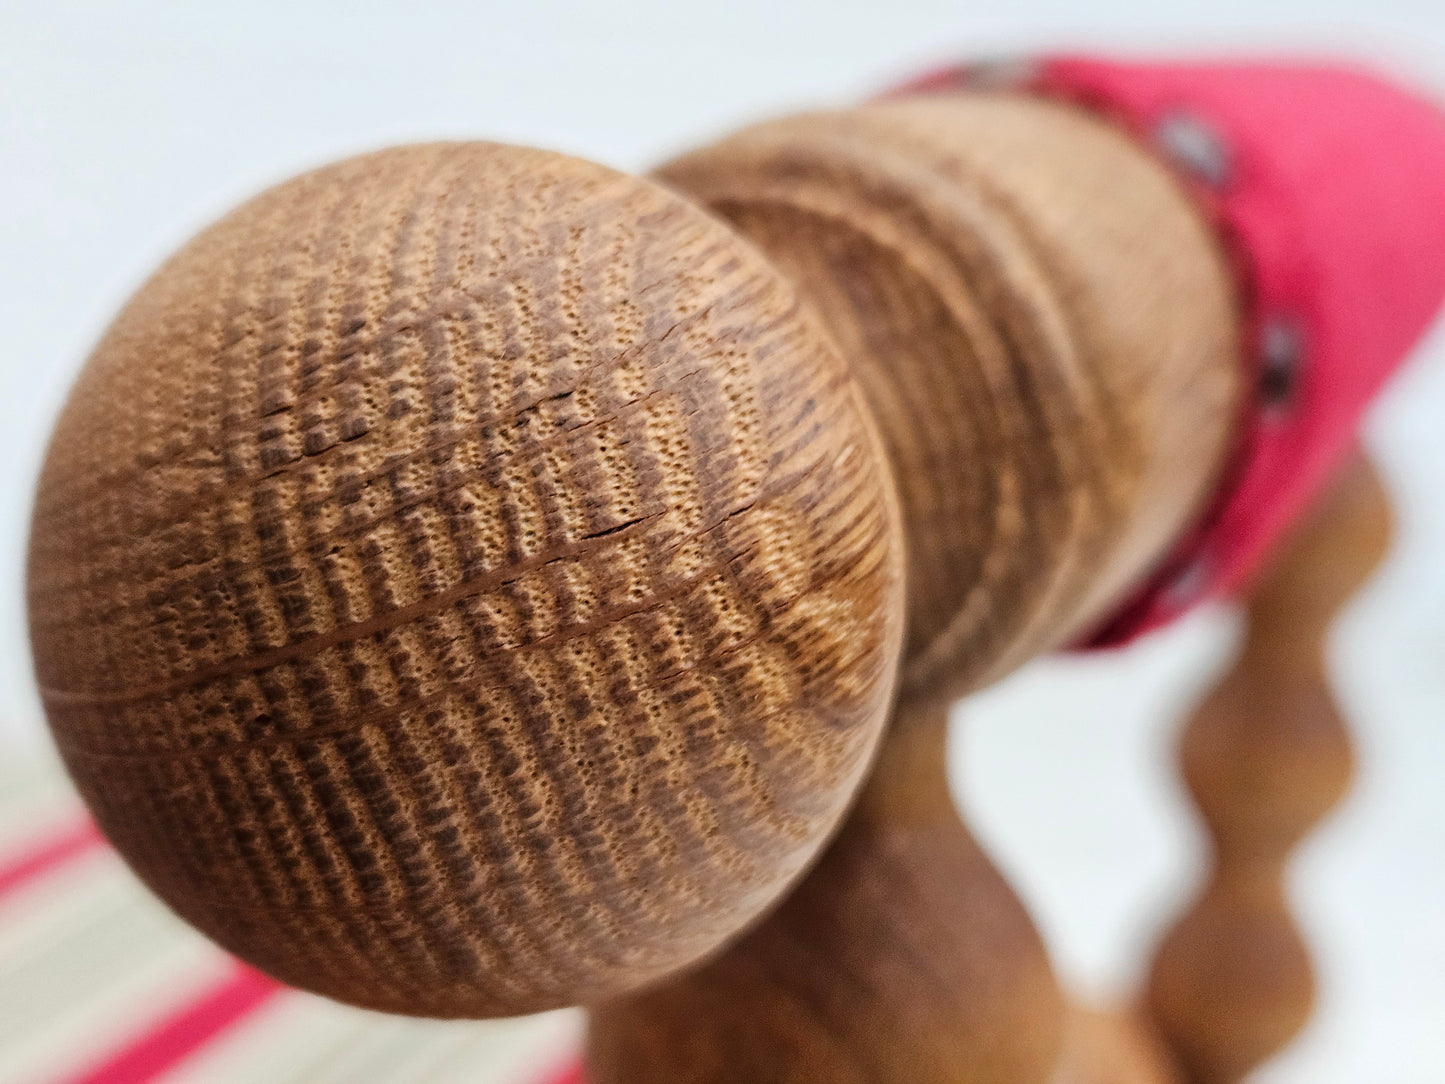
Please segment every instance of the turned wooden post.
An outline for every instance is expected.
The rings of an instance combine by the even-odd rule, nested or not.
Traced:
[[[1346,791],[1353,766],[1348,730],[1330,693],[1325,654],[1327,636],[1338,612],[1383,558],[1389,540],[1390,506],[1378,476],[1363,455],[1354,455],[1248,596],[1246,643],[1233,667],[1186,727],[1182,743],[1183,775],[1214,843],[1213,869],[1201,895],[1161,944],[1148,986],[1151,1011],[1194,1082],[1218,1084],[1237,1081],[1288,1043],[1306,1023],[1313,1002],[1313,980],[1307,949],[1289,912],[1285,881],[1290,852]]]
[[[850,1082],[907,1080],[919,1084],[1043,1084],[1064,1071],[1076,1081],[1166,1082],[1169,1069],[1127,1021],[1085,1019],[1066,1007],[1026,912],[957,817],[943,780],[946,703],[1090,627],[1162,554],[1206,498],[1226,450],[1238,372],[1228,276],[1205,228],[1180,190],[1152,158],[1107,126],[1066,108],[1009,96],[956,96],[900,102],[761,125],[662,168],[659,176],[722,213],[790,274],[828,320],[880,424],[899,486],[909,551],[909,623],[902,698],[861,801],[828,852],[774,914],[706,966],[644,993],[593,1007],[587,1070],[592,1084],[745,1081]]]
[[[550,153],[480,143],[402,148],[329,166],[261,195],[197,237],[140,290],[97,347],[57,425],[36,499],[28,575],[32,637],[46,711],[69,769],[104,830],[157,894],[221,944],[284,981],[371,1008],[439,1016],[492,1016],[586,1003],[594,1084],[742,1080],[954,1082],[1100,1080],[1135,1074],[1127,1031],[1089,1025],[1060,996],[1030,921],[951,808],[943,769],[946,706],[1036,655],[1086,635],[1157,567],[1206,507],[1231,450],[1241,374],[1233,278],[1210,227],[1162,164],[1114,126],[1075,109],[1015,95],[949,95],[762,124],[639,179]]]
[[[898,1080],[1019,1084],[1050,1079],[1061,1051],[1064,1005],[1039,937],[1016,897],[959,819],[945,779],[946,708],[935,704],[901,706],[874,772],[842,831],[803,882],[763,924],[710,964],[639,996],[594,1008],[589,1028],[588,1079],[596,1084],[746,1081],[824,1081],[845,1084]]]
[[[903,99],[761,124],[663,166],[657,176],[717,212],[763,249],[822,314],[881,430],[901,501],[909,565],[904,695],[959,696],[987,684],[1039,653],[1087,633],[1147,575],[1201,512],[1224,468],[1242,391],[1233,275],[1193,201],[1157,159],[1117,128],[1081,110],[1022,95],[956,94]]]

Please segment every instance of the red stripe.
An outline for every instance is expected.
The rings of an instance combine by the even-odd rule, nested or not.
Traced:
[[[230,977],[154,1025],[147,1031],[91,1068],[69,1079],[67,1084],[143,1084],[168,1071],[237,1024],[286,988],[266,976],[238,964]]]
[[[89,819],[85,819],[43,840],[7,863],[0,865],[0,899],[68,861],[102,845],[104,841],[97,828]]]
[[[582,1061],[577,1061],[567,1065],[553,1074],[543,1078],[541,1084],[585,1084]]]

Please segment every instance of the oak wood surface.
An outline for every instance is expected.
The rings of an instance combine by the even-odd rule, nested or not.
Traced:
[[[958,819],[944,780],[943,730],[948,701],[1087,629],[1149,571],[1202,507],[1228,454],[1239,380],[1233,286],[1214,239],[1179,186],[1146,152],[1108,127],[1070,109],[1010,96],[958,96],[788,119],[745,131],[663,167],[660,177],[724,215],[792,276],[837,337],[879,422],[899,486],[909,551],[908,641],[904,690],[874,773],[836,841],[777,911],[707,965],[646,991],[592,1007],[587,1070],[593,1084],[736,1081],[1043,1084],[1059,1073],[1130,1084],[1169,1079],[1168,1058],[1138,1032],[1104,1019],[1065,1047],[1067,1012],[1027,913]]]
[[[1192,1082],[1226,1084],[1240,1079],[1296,1037],[1314,1006],[1314,981],[1307,948],[1289,909],[1285,878],[1292,850],[1346,792],[1354,763],[1348,731],[1330,690],[1325,646],[1336,615],[1384,557],[1390,534],[1390,506],[1378,475],[1362,455],[1355,453],[1303,523],[1296,528],[1248,598],[1246,641],[1235,664],[1185,728],[1181,748],[1184,777],[1209,831],[1214,847],[1213,867],[1202,893],[1161,944],[1148,986],[1153,1017],[1178,1054]]]
[[[1019,94],[954,94],[905,99],[763,123],[665,165],[657,175],[727,218],[791,275],[837,337],[883,432],[901,496],[909,554],[907,691],[909,695],[957,696],[987,684],[1043,651],[1088,632],[1149,574],[1210,498],[1229,453],[1241,394],[1235,284],[1212,231],[1189,196],[1148,149],[1084,111]]]
[[[894,1081],[928,1084],[1047,1084],[1054,1072],[1062,1045],[1064,1005],[1038,934],[1019,901],[962,823],[953,805],[945,773],[946,708],[935,704],[901,708],[879,762],[846,825],[816,867],[772,915],[713,962],[645,993],[592,1008],[586,1073],[590,1084],[708,1084],[724,1081],[859,1084]]]
[[[285,981],[373,1008],[441,1016],[514,1014],[578,1001],[594,1007],[588,1053],[595,1084],[656,1081],[1016,1082],[1169,1079],[1137,1019],[1083,1016],[1065,1003],[1028,915],[956,815],[943,771],[947,703],[1090,630],[1158,565],[1204,508],[1227,462],[1241,393],[1233,280],[1212,234],[1182,189],[1146,149],[1082,111],[1008,95],[951,95],[765,123],[663,167],[659,185],[549,153],[475,143],[403,148],[326,167],[258,197],[186,246],[131,301],[91,357],[56,428],[36,500],[28,581],[33,644],[48,716],[71,772],[109,837],[170,906],[221,943]]]
[[[514,1014],[604,997],[666,974],[713,949],[786,889],[836,825],[874,749],[893,687],[902,626],[902,552],[892,484],[871,422],[836,349],[791,285],[750,246],[697,208],[653,184],[559,155],[481,143],[399,148],[333,165],[262,194],[192,241],[145,285],[108,330],[77,382],[51,441],[34,511],[28,586],[32,640],[46,712],[69,770],[107,835],[163,900],[222,945],[284,981],[371,1008],[439,1016]]]

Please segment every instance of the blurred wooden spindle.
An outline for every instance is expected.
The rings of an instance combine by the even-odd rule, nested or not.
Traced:
[[[1196,1084],[1226,1084],[1240,1079],[1283,1047],[1302,1029],[1313,1007],[1314,983],[1307,949],[1288,907],[1285,880],[1290,852],[1346,792],[1352,769],[1351,745],[1345,724],[1330,692],[1324,648],[1336,615],[1384,557],[1390,534],[1389,501],[1377,475],[1363,455],[1355,454],[1306,521],[1300,525],[1248,598],[1248,635],[1238,660],[1186,728],[1181,745],[1184,778],[1214,841],[1214,865],[1205,890],[1161,944],[1149,985],[1149,1002],[1156,1020]]]

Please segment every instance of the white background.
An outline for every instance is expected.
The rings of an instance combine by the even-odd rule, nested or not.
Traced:
[[[43,742],[22,624],[20,574],[30,490],[50,420],[89,345],[142,275],[188,234],[257,188],[330,158],[392,142],[441,137],[487,137],[555,147],[632,169],[759,114],[850,99],[935,61],[1056,46],[1178,50],[1311,48],[1381,59],[1445,89],[1445,7],[1440,0],[1218,0],[1164,3],[1154,0],[857,3],[828,0],[440,3],[65,3],[12,1],[0,9],[0,456],[0,743]],[[1344,625],[1336,645],[1342,698],[1358,721],[1363,776],[1348,806],[1305,850],[1292,884],[1322,963],[1323,1004],[1308,1037],[1260,1079],[1318,1084],[1434,1084],[1445,1079],[1445,548],[1445,335],[1438,331],[1372,418],[1371,440],[1401,501],[1402,535],[1395,559]],[[1100,997],[1125,995],[1156,931],[1197,873],[1200,842],[1169,765],[1174,723],[1227,650],[1233,630],[1229,614],[1206,613],[1118,658],[1042,662],[962,711],[954,751],[958,795],[1035,910],[1069,982]]]

